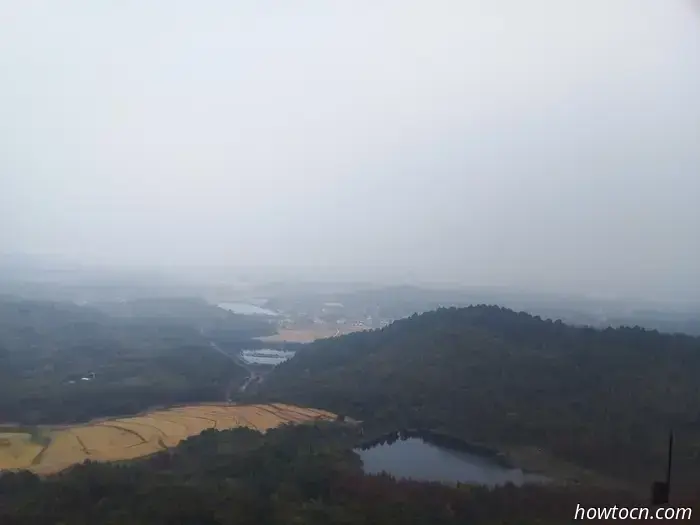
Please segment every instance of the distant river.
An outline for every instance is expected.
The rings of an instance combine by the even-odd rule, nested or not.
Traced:
[[[518,486],[527,483],[544,483],[548,479],[538,475],[525,473],[521,470],[504,466],[494,460],[476,454],[448,449],[430,443],[420,438],[412,437],[389,444],[380,444],[366,450],[355,450],[362,457],[365,473],[376,474],[385,472],[397,478],[406,478],[423,481],[433,481],[451,484],[459,482],[493,486],[511,483]]]
[[[256,315],[277,316],[281,315],[277,312],[247,303],[226,302],[224,303],[219,303],[218,307],[232,312],[237,314],[246,315]]]

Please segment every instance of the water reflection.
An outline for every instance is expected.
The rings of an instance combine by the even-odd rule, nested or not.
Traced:
[[[277,312],[248,303],[225,302],[218,304],[218,307],[237,314],[246,315],[256,315],[277,316],[281,315]]]
[[[242,350],[241,353],[242,358],[246,363],[253,364],[271,365],[275,366],[289,359],[295,355],[295,352],[289,351],[270,349],[259,349],[257,350]]]
[[[527,483],[542,483],[548,481],[544,476],[526,473],[519,469],[508,466],[496,456],[488,457],[477,453],[443,447],[418,437],[403,437],[403,439],[384,441],[383,443],[357,450],[363,461],[365,472],[372,474],[387,473],[398,478],[406,478],[424,481],[434,481],[452,484],[459,482],[466,483],[475,483],[490,486],[509,484],[520,485]]]

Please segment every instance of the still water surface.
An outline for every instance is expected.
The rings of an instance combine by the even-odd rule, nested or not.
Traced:
[[[407,478],[423,481],[434,481],[452,484],[459,482],[495,486],[510,483],[518,486],[527,483],[542,483],[548,480],[543,476],[525,473],[521,470],[504,466],[489,458],[466,452],[452,450],[435,445],[418,438],[409,438],[404,440],[398,440],[390,444],[381,444],[366,450],[356,450],[363,460],[364,471],[371,474],[387,473],[397,478]]]
[[[256,315],[279,316],[277,312],[251,304],[247,303],[226,302],[218,304],[219,307],[237,314],[246,315]]]
[[[257,350],[242,350],[241,355],[244,361],[250,364],[258,364],[271,365],[275,366],[289,359],[295,355],[295,351],[289,351],[270,349],[259,349]]]

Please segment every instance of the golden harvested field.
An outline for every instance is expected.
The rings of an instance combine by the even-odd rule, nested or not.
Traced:
[[[285,342],[308,343],[312,342],[318,339],[328,338],[351,333],[359,331],[368,330],[369,328],[347,325],[321,325],[321,326],[310,328],[293,328],[279,329],[276,334],[269,336],[259,337],[258,340],[269,342]]]
[[[43,452],[38,463],[24,466],[24,468],[28,468],[40,466],[50,466],[49,472],[53,470],[58,471],[72,464],[81,462],[88,457],[74,434],[69,430],[63,430],[55,433],[49,446]]]
[[[23,433],[0,433],[0,469],[28,469],[41,474],[53,473],[85,460],[104,461],[131,459],[147,455],[177,444],[188,437],[199,434],[207,428],[226,429],[243,426],[262,431],[287,423],[299,423],[316,419],[334,420],[335,416],[328,412],[282,404],[237,406],[222,405],[196,405],[155,411],[134,417],[120,418],[53,430],[50,434],[51,442],[45,448],[31,440],[31,435]]]
[[[0,433],[0,468],[20,468],[25,465],[31,463],[41,451],[43,447],[31,441],[31,435],[27,433]]]
[[[93,425],[95,426],[77,427],[71,431],[89,454],[107,453],[112,450],[135,446],[145,441],[139,436],[117,427],[110,427],[102,425]]]

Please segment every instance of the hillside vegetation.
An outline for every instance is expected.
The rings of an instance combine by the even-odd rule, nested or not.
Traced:
[[[439,310],[401,320],[381,330],[319,341],[298,352],[295,358],[277,368],[260,389],[262,399],[279,400],[322,408],[363,420],[366,426],[432,429],[511,451],[532,450],[621,479],[647,483],[663,474],[668,430],[675,429],[677,437],[676,468],[680,479],[698,479],[700,467],[700,338],[627,328],[600,330],[574,327],[497,307],[478,306]]]
[[[243,381],[248,372],[210,347],[208,337],[214,337],[228,348],[235,349],[253,336],[266,335],[274,332],[267,323],[229,313],[196,300],[158,300],[100,306],[101,310],[64,303],[31,301],[0,296],[0,421],[29,424],[86,421],[97,417],[135,413],[155,405],[222,400],[229,385],[238,380]],[[207,337],[202,335],[201,329],[206,329]]]
[[[387,476],[362,475],[359,458],[350,450],[357,439],[357,429],[351,425],[319,424],[285,426],[262,435],[254,430],[242,428],[220,432],[208,430],[181,443],[178,447],[129,464],[85,464],[42,480],[27,472],[0,476],[0,523],[11,525],[99,524],[162,525],[180,524],[281,525],[375,524],[390,525],[440,525],[508,523],[560,524],[570,522],[578,503],[583,506],[644,505],[645,501],[623,493],[604,492],[596,489],[529,486],[518,488],[509,486],[492,489],[470,486],[452,487],[434,484],[395,480]],[[696,499],[677,501],[678,505],[691,506]]]

